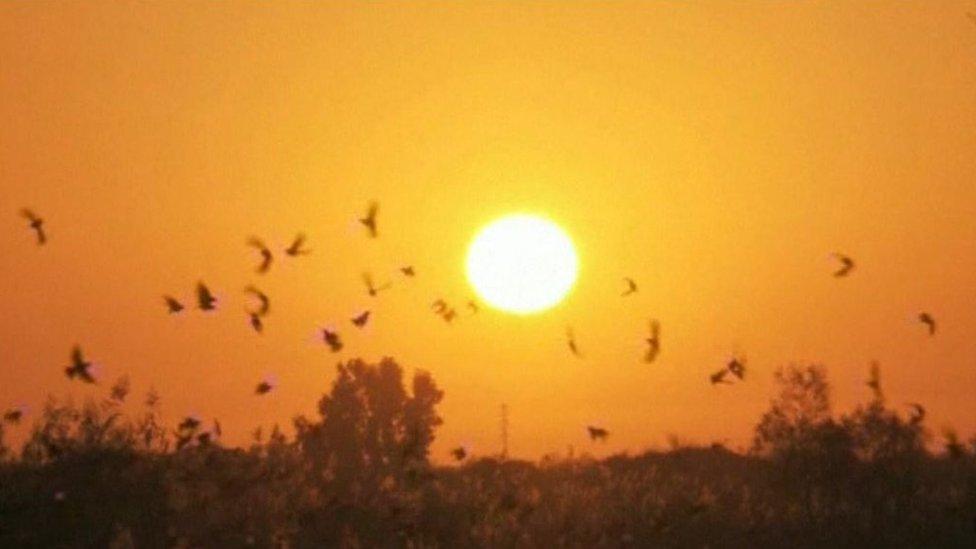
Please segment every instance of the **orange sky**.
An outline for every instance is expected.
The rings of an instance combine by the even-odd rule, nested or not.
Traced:
[[[46,396],[95,392],[63,377],[71,345],[79,341],[109,380],[127,372],[138,394],[155,384],[171,420],[190,412],[222,419],[229,442],[241,442],[253,427],[311,412],[331,382],[337,357],[312,341],[315,327],[334,322],[343,327],[349,356],[396,356],[405,367],[429,369],[446,392],[436,455],[463,441],[481,455],[498,451],[500,403],[511,408],[511,452],[528,458],[574,446],[598,454],[663,445],[669,432],[692,441],[744,444],[773,392],[772,371],[791,360],[826,363],[840,410],[870,397],[863,383],[870,360],[878,359],[891,402],[920,401],[928,406],[934,429],[951,424],[967,436],[976,429],[972,408],[976,374],[976,26],[964,16],[972,2],[697,2],[622,3],[151,3],[0,2],[0,276],[5,312],[0,319],[0,407],[26,401],[37,411]],[[582,268],[576,289],[560,307],[523,318],[490,311],[448,327],[427,308],[438,296],[459,303],[473,295],[463,275],[465,247],[480,226],[515,209],[540,211],[560,223],[577,243]],[[264,278],[251,274],[257,257],[243,243],[253,233],[282,248],[299,229],[308,233],[313,256],[276,264]],[[188,298],[201,277],[223,297],[220,314],[166,317],[159,295],[170,292]],[[362,269],[384,276],[405,262],[416,265],[418,277],[371,301],[358,280]],[[264,337],[249,331],[242,288],[253,281],[274,300]],[[747,355],[751,371],[746,383],[714,388],[706,380],[735,350]],[[657,364],[641,364],[642,341],[650,315],[663,322],[663,351]],[[38,250],[17,209],[32,206],[48,220],[51,244]],[[354,220],[372,198],[380,200],[381,239],[366,240]],[[860,264],[852,278],[834,280],[831,251],[849,252]],[[365,305],[376,310],[370,330],[353,334],[346,319]],[[281,386],[268,398],[253,397],[253,387],[265,372],[277,375]],[[587,360],[575,360],[566,350],[562,331],[572,323]],[[930,339],[913,317],[924,308],[940,321],[940,334]],[[590,445],[582,428],[591,422],[611,431],[607,444]],[[623,276],[637,279],[641,292],[621,300]]]

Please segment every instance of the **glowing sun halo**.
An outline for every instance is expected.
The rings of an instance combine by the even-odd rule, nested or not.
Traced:
[[[565,232],[552,222],[534,215],[517,214],[504,217],[493,222],[479,232],[468,250],[466,265],[468,279],[482,300],[495,308],[518,314],[528,314],[543,311],[559,303],[573,287],[578,273],[578,259],[572,242]]]

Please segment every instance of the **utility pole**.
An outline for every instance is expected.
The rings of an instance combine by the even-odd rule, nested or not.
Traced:
[[[503,403],[501,407],[501,423],[502,445],[501,456],[503,460],[507,459],[508,455],[508,405]]]

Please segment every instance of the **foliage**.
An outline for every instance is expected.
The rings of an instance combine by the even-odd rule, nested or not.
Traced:
[[[408,390],[399,364],[388,358],[374,365],[356,359],[340,365],[330,391],[320,399],[317,418],[295,418],[295,437],[287,437],[275,426],[266,438],[259,428],[249,448],[224,448],[218,430],[203,432],[199,426],[164,429],[159,419],[159,399],[153,394],[133,419],[121,412],[129,385],[121,380],[106,399],[81,403],[49,401],[19,453],[5,447],[0,426],[0,476],[0,547],[422,547],[819,546],[974,546],[976,538],[976,457],[954,434],[946,434],[945,452],[927,451],[928,434],[919,416],[907,418],[887,406],[878,384],[872,401],[838,417],[832,410],[825,370],[820,366],[787,367],[776,374],[781,389],[758,424],[752,453],[742,455],[716,445],[695,448],[675,440],[668,451],[600,459],[551,456],[538,464],[483,456],[452,467],[430,465],[429,449],[441,420],[435,408],[443,396],[428,373],[416,372]]]

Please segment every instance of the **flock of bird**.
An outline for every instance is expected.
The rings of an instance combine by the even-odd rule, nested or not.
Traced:
[[[201,432],[201,421],[194,417],[187,417],[177,427],[177,446],[182,447],[195,438],[202,444],[221,434],[220,424],[215,421],[212,430]],[[246,310],[249,323],[255,332],[262,334],[271,303],[269,296],[252,284],[243,290],[254,299],[255,308]],[[70,365],[65,368],[65,374],[69,379],[91,384],[96,383],[92,362],[85,359],[80,346],[74,345],[70,357]],[[711,385],[729,384],[744,380],[746,372],[745,357],[733,356],[722,368],[709,375],[708,380]],[[661,351],[661,327],[658,320],[651,319],[645,339],[644,363],[654,363]],[[267,274],[277,258],[274,251],[259,238],[252,236],[246,240],[247,246],[254,248],[260,254],[260,263],[254,268],[257,274]],[[49,243],[44,220],[32,210],[24,208],[20,213],[35,234],[37,246]],[[196,308],[205,312],[217,310],[217,297],[202,280],[196,285]],[[377,238],[379,205],[374,201],[369,204],[366,214],[358,220],[370,238]],[[333,353],[339,353],[344,346],[339,330],[335,328],[320,328],[321,341]],[[443,299],[436,299],[431,306],[433,313],[449,324],[458,317],[458,310]],[[306,236],[300,232],[282,252],[288,257],[296,258],[310,254],[312,250],[306,247]],[[375,297],[392,287],[392,281],[377,283],[371,274],[367,272],[362,274],[362,281],[369,297]],[[857,266],[849,255],[833,253],[839,267],[832,273],[835,278],[849,277]],[[169,314],[182,314],[188,307],[177,298],[168,294],[163,296],[163,302]],[[572,327],[566,327],[566,342],[570,353],[577,358],[584,358]],[[918,312],[917,318],[931,336],[935,335],[938,326],[930,312]],[[10,408],[2,415],[3,422],[18,423],[25,413],[25,407]],[[587,424],[586,429],[591,441],[607,440],[609,432],[601,427]],[[370,320],[371,310],[364,310],[348,319],[355,328],[364,328]],[[274,380],[268,378],[260,381],[255,388],[255,395],[266,395],[275,388]],[[639,292],[638,284],[633,278],[623,278],[625,289],[620,295],[625,298]],[[925,414],[924,408],[916,403],[908,403],[913,409],[912,422],[920,422]],[[867,383],[874,391],[880,391],[876,364],[872,369],[872,376]],[[398,268],[403,277],[412,278],[416,276],[415,268],[411,264]],[[452,449],[451,456],[460,461],[466,458],[467,450],[463,447]],[[472,314],[477,314],[481,308],[474,300],[468,300],[464,307]]]

